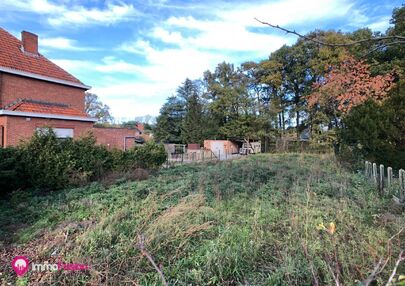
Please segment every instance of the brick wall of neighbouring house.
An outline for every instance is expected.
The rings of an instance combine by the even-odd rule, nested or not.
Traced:
[[[37,128],[46,126],[56,128],[74,128],[74,139],[85,135],[92,130],[93,123],[91,122],[72,121],[66,120],[46,119],[36,118],[30,118],[28,121],[26,117],[22,117],[0,116],[0,126],[5,120],[5,130],[6,136],[5,140],[6,146],[14,146],[19,144],[22,140],[29,139],[34,133]]]
[[[84,103],[85,91],[82,89],[44,81],[4,73],[0,73],[0,108],[8,105],[18,99],[22,99],[24,98],[42,101],[67,104],[76,109],[84,111]]]
[[[97,139],[97,143],[100,144],[105,145],[110,148],[115,148],[123,150],[126,148],[127,150],[131,148],[136,144],[133,138],[129,138],[125,139],[125,137],[132,137],[140,135],[139,130],[135,129],[125,128],[113,128],[97,127],[93,127],[92,131],[94,135]]]
[[[2,144],[5,143],[6,137],[5,138],[6,134],[1,132],[5,132],[6,124],[6,118],[4,117],[0,117],[0,147],[3,147]],[[2,128],[3,126],[3,130]]]
[[[0,110],[3,105],[2,104],[2,88],[3,82],[2,84],[3,73],[0,72]]]
[[[21,143],[21,141],[29,139],[34,133],[36,129],[41,127],[66,128],[70,128],[74,129],[74,139],[87,135],[90,131],[95,136],[98,144],[104,145],[110,148],[115,148],[123,150],[132,148],[135,144],[134,138],[125,138],[128,137],[140,136],[139,130],[127,128],[109,128],[93,127],[92,122],[87,122],[64,120],[33,118],[10,116],[0,116],[0,126],[4,126],[5,130],[5,139],[4,137],[5,146],[15,146]]]

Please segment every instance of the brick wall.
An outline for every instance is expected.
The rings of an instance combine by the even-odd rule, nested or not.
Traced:
[[[6,121],[6,117],[0,117],[0,147],[3,147],[2,143],[5,143],[6,137],[5,131],[7,122]]]
[[[74,139],[85,135],[91,130],[92,126],[92,122],[86,122],[63,120],[50,119],[32,118],[21,117],[1,116],[0,119],[0,125],[4,122],[6,136],[5,140],[6,146],[14,146],[19,144],[22,140],[29,139],[34,133],[37,128],[46,126],[56,128],[70,128],[74,129]]]
[[[135,145],[134,139],[130,138],[124,139],[129,136],[131,137],[138,136],[141,135],[137,129],[123,128],[115,128],[93,127],[92,131],[94,135],[97,139],[97,143],[105,145],[111,148],[117,148],[123,150],[126,148],[127,150]]]
[[[85,122],[65,120],[34,118],[11,116],[0,116],[0,126],[4,126],[5,132],[4,137],[5,147],[10,146],[14,146],[20,144],[22,140],[27,140],[33,135],[36,129],[41,127],[66,128],[74,129],[74,138],[78,138],[87,135],[90,131],[96,138],[98,143],[106,146],[110,148],[115,148],[123,150],[132,148],[135,144],[134,138],[125,138],[128,137],[140,136],[138,129],[122,128],[109,128],[93,127],[93,122]]]
[[[9,104],[20,98],[25,98],[49,102],[62,103],[67,104],[79,110],[84,111],[84,103],[85,91],[82,89],[49,82],[4,73],[0,73],[0,108]]]
[[[2,104],[2,84],[3,86],[2,81],[3,77],[3,73],[0,72],[0,110],[3,105]]]

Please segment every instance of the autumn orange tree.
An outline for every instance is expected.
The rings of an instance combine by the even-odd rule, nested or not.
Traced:
[[[308,97],[308,106],[312,110],[314,119],[316,113],[322,113],[329,121],[329,127],[339,127],[342,118],[354,107],[364,102],[368,99],[373,99],[379,103],[386,98],[390,90],[394,84],[394,77],[393,73],[389,74],[372,76],[369,65],[363,61],[357,60],[351,56],[347,56],[337,67],[332,67],[328,73],[314,84],[314,91]]]

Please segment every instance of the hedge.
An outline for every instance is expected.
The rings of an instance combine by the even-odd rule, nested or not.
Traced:
[[[97,145],[94,137],[90,134],[77,140],[69,139],[58,139],[50,128],[45,131],[36,132],[30,140],[16,147],[0,148],[0,190],[5,191],[28,188],[37,188],[45,190],[59,189],[84,184],[88,182],[98,180],[107,173],[113,171],[129,171],[136,168],[155,169],[159,168],[166,160],[166,153],[163,146],[150,141],[125,152],[117,149],[110,150],[101,145]]]

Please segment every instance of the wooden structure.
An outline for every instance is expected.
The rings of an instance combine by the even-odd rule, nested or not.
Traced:
[[[246,140],[242,145],[242,146],[239,151],[240,154],[243,155],[254,154],[261,153],[261,142],[250,142]]]

